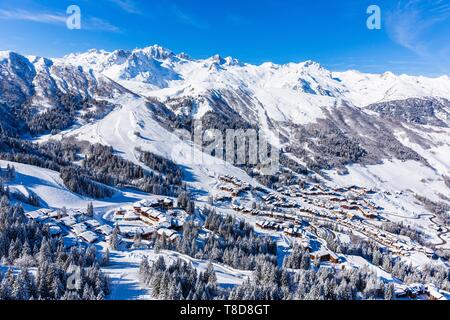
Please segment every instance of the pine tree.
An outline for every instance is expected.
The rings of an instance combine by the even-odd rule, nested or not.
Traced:
[[[213,265],[210,261],[205,272],[206,278],[206,283],[207,283],[214,287],[217,285],[217,278]]]
[[[102,266],[109,266],[110,260],[110,253],[109,248],[107,248],[104,255],[103,256],[102,262]]]
[[[119,241],[120,231],[119,226],[116,224],[111,235],[109,240],[109,244],[112,250],[118,250],[119,245]]]
[[[93,217],[94,215],[94,210],[93,203],[91,202],[89,202],[87,206],[86,215],[89,217]]]

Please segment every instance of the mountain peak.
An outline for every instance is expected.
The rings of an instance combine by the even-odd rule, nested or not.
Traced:
[[[241,65],[240,61],[230,56],[228,56],[224,58],[221,55],[217,54],[208,59],[210,60],[214,63],[217,63],[218,65],[233,66],[237,66]]]
[[[302,63],[303,67],[304,68],[314,70],[322,71],[326,70],[328,73],[328,70],[324,68],[321,64],[315,61],[311,60],[308,60]]]
[[[178,57],[180,59],[187,60],[191,60],[191,58],[187,53],[183,52],[180,53],[175,56]]]
[[[145,47],[141,49],[136,49],[132,52],[141,52],[155,59],[164,60],[172,57],[176,55],[170,50],[159,45],[156,44],[151,46]]]
[[[9,50],[5,50],[7,51],[0,51],[0,59],[7,59],[10,55],[11,51]]]

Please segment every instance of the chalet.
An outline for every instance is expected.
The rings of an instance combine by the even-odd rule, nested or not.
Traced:
[[[359,206],[351,205],[341,205],[341,208],[345,210],[360,210]]]
[[[113,228],[111,226],[107,225],[102,225],[98,227],[94,230],[100,234],[107,236],[113,233]]]
[[[293,208],[297,207],[297,204],[295,202],[291,201],[288,201],[284,203],[283,206],[287,208]]]
[[[77,220],[74,217],[70,216],[66,216],[68,217],[64,217],[59,220],[61,224],[62,224],[67,227],[71,227],[76,224],[77,224]]]
[[[284,214],[279,212],[273,211],[271,211],[271,216],[274,218],[276,218],[280,219],[284,217]]]
[[[319,251],[311,253],[310,256],[311,259],[315,261],[322,262],[326,261],[330,261],[331,256],[330,253],[330,252],[323,250],[319,250]]]
[[[213,199],[216,201],[221,202],[225,202],[230,201],[233,199],[229,196],[225,195],[218,195]]]
[[[440,290],[433,285],[432,284],[428,284],[426,287],[426,292],[429,297],[430,300],[448,300],[440,291]]]
[[[294,237],[302,237],[303,233],[302,229],[299,227],[294,226],[294,227],[285,228],[284,231],[285,234]]]
[[[144,211],[146,212],[141,212],[140,217],[140,219],[146,223],[151,224],[161,222],[162,218],[166,217],[165,216],[165,215],[158,211],[152,208],[148,208]]]
[[[140,204],[136,205],[137,204],[133,205],[133,209],[136,213],[140,213],[142,212],[141,210],[141,206]],[[125,212],[123,215],[126,214]]]
[[[408,297],[409,293],[409,290],[407,286],[405,285],[394,283],[394,294],[396,298],[404,298]]]
[[[419,283],[415,283],[408,285],[409,293],[412,298],[415,298],[420,295],[426,293],[426,288],[423,284]]]
[[[49,217],[45,215],[39,210],[35,211],[34,211],[26,213],[26,216],[30,219],[35,221],[39,223],[41,223],[48,219]]]
[[[338,264],[336,263],[339,263],[340,260],[338,254],[337,256],[334,252],[330,252],[330,262]]]
[[[135,212],[130,211],[126,213],[123,218],[126,221],[136,221],[140,220],[140,216]]]
[[[262,229],[266,229],[267,227],[267,221],[263,220],[260,220],[256,222],[256,226]]]
[[[158,227],[172,228],[171,227],[171,218],[164,214],[160,214],[162,215],[159,218]]]
[[[77,209],[71,209],[67,210],[67,215],[70,216],[71,216],[77,219],[78,218],[86,214],[84,213],[86,212],[83,212]]]
[[[151,200],[147,199],[143,199],[133,204],[132,207],[135,212],[139,214],[147,208],[157,208],[161,207],[161,203],[160,199],[156,200],[152,199]]]
[[[133,237],[135,233],[136,234],[140,235],[141,238],[145,240],[151,240],[156,233],[157,232],[156,228],[155,228],[151,226],[149,226],[145,227],[136,228],[131,232],[133,232]]]
[[[46,215],[51,218],[56,219],[60,219],[67,216],[67,214],[60,210],[52,210],[48,212],[47,211]]]
[[[71,227],[73,232],[78,236],[87,231],[87,226],[83,223],[80,223],[76,224]]]
[[[177,208],[175,209],[171,209],[167,211],[167,214],[172,217],[175,217],[179,219],[186,220],[189,216],[186,211],[182,209]]]
[[[124,216],[126,212],[127,211],[121,208],[119,209],[115,212],[116,217],[117,216]]]
[[[435,251],[429,248],[424,248],[424,253],[429,257],[433,257],[435,255]]]
[[[47,215],[52,212],[56,210],[52,209],[46,208],[42,208],[37,211],[40,211],[42,214]]]
[[[133,238],[136,234],[139,229],[145,225],[143,223],[142,226],[138,223],[120,223],[122,224],[118,224],[119,229],[119,233],[122,237],[127,238]],[[106,239],[107,240],[111,237],[112,233],[111,235],[107,236]]]
[[[163,198],[158,200],[161,206],[166,209],[172,209],[174,205],[173,200],[169,198]]]
[[[255,190],[262,193],[267,194],[268,191],[264,188],[259,186],[257,186],[256,185]]]
[[[244,210],[244,207],[242,206],[238,206],[240,205],[233,204],[232,207],[232,209],[239,212],[240,211]]]
[[[220,190],[229,192],[233,192],[234,190],[235,189],[229,186],[223,185],[222,185],[218,188],[220,188]]]
[[[88,227],[92,229],[98,228],[100,225],[100,224],[97,220],[91,219],[85,221],[84,222],[87,226]]]
[[[285,214],[284,218],[287,220],[291,221],[295,221],[297,218],[294,214],[288,213],[286,214]]]
[[[150,240],[156,233],[157,232],[155,228],[151,227],[146,227],[141,229],[141,235],[143,239]]]
[[[228,175],[224,175],[226,176],[219,176],[219,180],[226,182],[230,182],[232,181],[232,177]]]
[[[181,230],[183,228],[184,222],[184,221],[178,218],[172,218],[174,217],[170,218],[170,222],[171,228],[175,229],[176,230]]]
[[[86,231],[78,235],[81,239],[89,243],[95,243],[98,239],[98,237],[94,232],[90,231]]]
[[[170,229],[164,228],[160,228],[159,230],[158,228],[157,235],[160,237],[164,237],[170,241],[175,241],[179,236],[176,232],[176,231]]]
[[[369,219],[375,219],[378,215],[375,213],[366,211],[362,211],[364,216],[365,217]]]
[[[278,224],[276,222],[264,220],[260,220],[256,222],[256,226],[257,226],[262,229],[278,229]]]

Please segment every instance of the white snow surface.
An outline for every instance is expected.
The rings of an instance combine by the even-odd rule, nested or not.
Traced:
[[[331,72],[315,62],[310,61],[280,65],[268,62],[260,65],[245,64],[229,57],[223,58],[217,55],[207,59],[194,60],[184,55],[176,55],[168,49],[155,45],[146,48],[129,51],[119,50],[112,52],[93,50],[83,53],[70,55],[57,60],[64,63],[83,66],[105,75],[127,88],[144,96],[156,97],[162,100],[177,97],[196,97],[206,95],[211,92],[237,92],[249,98],[245,101],[238,101],[237,104],[248,105],[266,112],[270,119],[281,121],[291,121],[298,124],[308,123],[322,116],[321,107],[331,107],[342,98],[359,107],[364,107],[372,103],[406,98],[435,96],[450,99],[450,79],[446,76],[431,78],[419,76],[398,75],[388,72],[381,74],[367,74],[352,70],[344,72]],[[199,112],[205,111],[200,107]]]

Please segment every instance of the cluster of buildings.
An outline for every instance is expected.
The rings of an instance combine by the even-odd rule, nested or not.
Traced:
[[[228,192],[232,197],[236,197],[242,194],[242,193],[250,190],[250,186],[248,183],[244,182],[233,176],[227,175],[223,175],[225,176],[219,176],[219,181],[222,183],[219,185],[219,189],[223,191]]]
[[[179,233],[189,215],[184,210],[174,207],[174,203],[172,199],[168,198],[158,198],[160,199],[142,200],[130,206],[118,209],[114,215],[114,219],[119,229],[121,235],[127,238],[134,238],[137,234],[143,239],[148,240],[156,236],[164,236],[170,241],[174,241],[179,237]]]
[[[87,216],[86,212],[76,209],[61,210],[57,209],[40,209],[38,210],[26,213],[26,216],[33,221],[47,225],[52,236],[65,236],[71,233],[75,235],[79,239],[88,243],[94,243],[98,240],[100,236],[107,236],[111,234],[113,229],[108,225],[102,225],[96,220]]]
[[[415,299],[421,297],[425,297],[431,300],[448,300],[445,295],[441,293],[441,292],[437,287],[432,284],[427,284],[425,285],[420,283],[406,284],[397,284],[397,282],[394,286],[394,293],[396,298],[399,299],[406,298],[410,298]]]
[[[137,234],[142,239],[149,240],[155,236],[164,237],[170,241],[174,241],[180,236],[179,232],[182,228],[188,216],[184,210],[174,207],[174,203],[172,199],[168,198],[160,198],[152,200],[142,200],[133,204],[133,205],[118,209],[114,213],[114,221],[118,229],[121,236],[127,238],[134,238]],[[77,239],[90,244],[97,242],[102,238],[107,239],[113,232],[114,228],[110,225],[105,223],[101,223],[97,220],[90,217],[84,211],[77,209],[41,209],[26,213],[28,218],[37,222],[47,225],[52,236],[61,236],[68,239]]]
[[[241,213],[251,215],[256,216],[261,214],[261,211],[255,208],[248,208],[242,205],[239,205],[233,204],[232,207],[233,210]]]
[[[307,232],[301,227],[297,225],[288,225],[284,224],[280,225],[274,221],[266,220],[259,220],[256,222],[256,226],[262,229],[270,229],[274,230],[281,231],[286,235],[295,238],[299,241],[300,246],[305,250],[309,252],[312,261],[323,262],[339,263],[340,261],[339,257],[333,252],[327,249],[322,247],[318,250],[313,251],[313,241],[309,233]]]
[[[395,255],[409,256],[415,252],[421,252],[430,257],[434,255],[434,251],[408,240],[384,231],[365,220],[381,219],[378,213],[382,209],[372,202],[368,196],[374,194],[375,190],[357,186],[338,188],[331,188],[317,184],[302,183],[278,188],[276,192],[263,192],[260,196],[265,206],[265,210],[246,207],[241,204],[232,204],[232,209],[239,213],[257,216],[256,226],[261,229],[272,230],[283,233],[288,236],[301,239],[305,238],[300,226],[303,218],[322,220],[356,232],[384,246]]]
[[[333,252],[325,249],[322,249],[317,251],[310,253],[310,257],[312,261],[317,262],[329,262],[334,263],[336,264],[340,262],[339,256],[337,255]]]
[[[350,218],[357,217],[357,212],[363,217],[369,219],[374,219],[378,217],[377,210],[380,209],[370,201],[364,198],[365,195],[374,193],[374,191],[363,187],[353,186],[342,188],[330,188],[317,184],[304,184],[304,186],[296,185],[281,187],[277,191],[284,195],[295,198],[302,198],[304,202],[327,210],[337,210],[344,211],[349,213]]]
[[[304,214],[309,217],[322,219],[360,233],[388,248],[393,253],[405,256],[409,256],[414,251],[423,252],[429,256],[433,256],[433,251],[417,244],[409,243],[395,235],[385,232],[374,226],[360,222],[364,219],[375,219],[379,217],[377,211],[381,209],[364,196],[375,193],[374,191],[363,187],[353,186],[342,188],[329,188],[316,184],[304,184],[303,186],[297,185],[287,186],[279,188],[278,191],[285,196],[302,198],[302,205],[297,210],[299,214]],[[262,199],[269,203],[276,203],[277,207],[281,207],[279,202],[273,202],[282,200],[282,196],[271,193]],[[290,221],[289,217],[283,217],[278,214],[278,220],[285,221]],[[279,222],[277,226],[269,228],[279,230],[283,224]]]
[[[296,208],[300,206],[294,201],[281,196],[278,194],[271,192],[262,198],[265,204],[271,206],[279,208]]]

